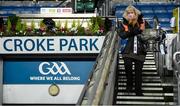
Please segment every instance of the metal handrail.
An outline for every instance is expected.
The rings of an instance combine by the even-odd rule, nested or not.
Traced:
[[[85,95],[86,90],[90,88],[88,87],[92,87],[87,85],[93,84],[91,82],[92,76],[93,78],[93,73],[97,71],[100,67],[98,67],[98,64],[101,64],[102,62],[103,57],[102,57],[104,53],[103,51],[105,50],[105,46],[108,44],[106,44],[107,42],[108,37],[109,38],[108,34],[109,36],[109,32],[104,36],[106,36],[104,40],[104,42],[102,46],[102,48],[99,54],[96,59],[96,61],[94,65],[92,70],[94,70],[89,74],[88,81],[86,83],[84,88],[79,98],[77,105],[78,105],[82,104],[83,100],[83,99]]]
[[[179,70],[180,66],[180,60],[177,60],[177,56],[180,55],[180,51],[176,52],[173,54],[173,61],[175,65],[175,66],[177,69],[175,72],[175,74],[176,78],[180,80],[180,68]]]
[[[112,63],[112,58],[114,54],[114,50],[113,50],[117,41],[117,37],[118,37],[115,31],[115,27],[114,30],[110,33],[107,34],[105,39],[104,42],[103,46],[104,46],[101,50],[100,54],[98,55],[98,59],[96,61],[96,66],[95,66],[91,75],[89,78],[87,83],[84,88],[83,92],[82,92],[78,102],[77,105],[96,105],[100,104],[103,94],[104,89],[105,91],[105,87],[109,72],[111,63]]]
[[[180,58],[177,58],[179,54],[180,57],[180,51],[178,51],[174,53],[173,56],[173,61],[175,66],[174,69],[174,73],[175,79],[174,77],[175,81],[175,83],[178,85],[175,86],[177,90],[173,90],[176,92],[173,92],[177,94],[174,98],[177,100],[175,102],[177,103],[175,104],[179,106],[180,104],[180,99],[179,101],[180,95]]]
[[[99,83],[96,93],[92,102],[92,105],[98,105],[100,102],[101,97],[104,90],[105,83],[108,76],[109,71],[112,60],[114,50],[114,46],[116,42],[115,41],[117,37],[118,36],[113,36],[112,42],[109,49],[107,54],[107,58],[104,64],[105,65],[102,71],[101,78],[99,82]]]

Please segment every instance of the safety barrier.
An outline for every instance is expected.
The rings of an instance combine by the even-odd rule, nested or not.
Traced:
[[[165,56],[166,50],[165,45],[166,39],[164,39],[166,32],[159,26],[160,24],[158,17],[154,17],[153,22],[153,28],[155,32],[154,35],[155,33],[155,39],[153,39],[150,43],[150,51],[153,51],[155,56],[155,60],[156,66],[158,70],[158,73],[161,75],[159,76],[163,76],[165,74],[164,72],[165,60]]]
[[[173,56],[173,61],[175,65],[176,69],[175,74],[178,79],[180,79],[180,51],[176,52],[175,52]]]
[[[114,89],[115,77],[114,77],[116,73],[117,60],[119,44],[119,39],[117,35],[117,33],[114,27],[114,30],[108,33],[107,34],[102,48],[100,53],[97,58],[96,63],[92,72],[84,89],[82,93],[80,99],[79,97],[78,105],[101,105],[99,104],[106,105],[111,105],[113,101],[113,93]]]
[[[175,98],[176,101],[174,102],[177,102],[177,105],[180,105],[180,99],[179,101],[180,95],[180,51],[176,52],[175,52],[173,56],[173,61],[175,65],[174,72],[176,82],[177,86],[176,85],[176,90],[174,90],[176,95],[175,96],[176,100]]]

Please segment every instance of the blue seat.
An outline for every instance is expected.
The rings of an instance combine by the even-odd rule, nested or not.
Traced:
[[[157,13],[166,13],[167,11],[165,7],[159,6],[155,6],[157,7],[153,7],[154,12]]]
[[[27,8],[29,9],[25,9],[25,11],[40,11],[40,9],[36,8]]]
[[[162,22],[164,26],[168,26],[166,25],[169,24],[169,21],[172,16],[172,11],[177,5],[178,7],[178,5],[171,3],[134,3],[133,6],[134,6],[141,11],[144,16],[144,18],[151,19],[153,19],[154,16],[157,16],[159,18],[160,22]],[[115,15],[119,18],[122,18],[122,11],[126,10],[124,9],[129,5],[120,3],[119,4],[115,4],[115,8],[114,6],[116,13],[115,11]],[[154,23],[150,22],[151,25]]]
[[[172,14],[166,13],[156,13],[155,15],[159,18],[171,18],[172,16]]]
[[[7,13],[6,16],[11,16],[11,14],[18,14],[25,9],[21,8],[23,7],[17,6],[0,6],[1,11],[4,11],[2,12]]]
[[[167,13],[167,10],[154,10],[154,13]]]
[[[154,15],[155,17],[154,13],[145,13],[143,14],[144,18],[148,18],[153,19]]]
[[[32,11],[32,14],[40,14],[40,11]]]
[[[0,10],[3,11],[11,11],[13,9],[9,7],[11,6],[0,6]]]
[[[159,21],[168,22],[170,22],[170,19],[172,18],[166,17],[162,17],[164,18],[159,18]]]
[[[120,10],[125,10],[125,8],[129,5],[120,5],[116,6],[115,10],[117,11]]]
[[[141,10],[142,14],[152,14],[153,12],[153,10]]]
[[[120,18],[124,17],[121,15],[123,15],[123,11],[116,11],[115,14],[116,17]]]
[[[153,9],[156,10],[163,10],[167,9],[163,6],[159,5],[160,6],[153,6]]]
[[[34,12],[30,11],[21,11],[21,14],[32,14]]]
[[[32,14],[37,13],[37,10],[40,14],[40,7],[38,6],[24,6],[24,10],[23,13],[29,13]],[[28,12],[26,12],[26,11],[27,11]]]
[[[152,10],[152,7],[150,6],[140,6],[140,8],[139,6],[140,10]]]
[[[0,10],[9,13],[7,14],[11,13],[9,14],[14,13],[12,14],[16,13],[14,14],[18,13],[16,14],[20,13],[24,14],[25,13],[30,13],[31,14],[35,12],[33,11],[39,11],[35,13],[40,13],[40,7],[38,6],[0,6]]]
[[[166,8],[168,12],[172,12],[175,7],[173,6],[170,6],[166,7]]]
[[[161,27],[169,28],[170,27],[170,23],[160,23]]]
[[[0,16],[4,17],[13,16],[16,14],[6,13],[8,14],[0,14]]]

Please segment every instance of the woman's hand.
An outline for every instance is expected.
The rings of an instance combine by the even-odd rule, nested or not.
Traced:
[[[136,27],[134,28],[132,33],[135,35],[141,34],[142,32],[142,30],[140,28]]]

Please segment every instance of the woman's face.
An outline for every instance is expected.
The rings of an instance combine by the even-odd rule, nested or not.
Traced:
[[[131,11],[128,11],[128,19],[131,20],[135,18],[135,14],[133,10],[129,10]]]

